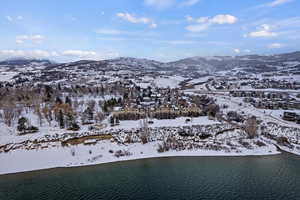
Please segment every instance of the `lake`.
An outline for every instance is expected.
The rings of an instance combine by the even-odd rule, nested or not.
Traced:
[[[103,199],[108,200],[139,199],[152,200],[156,199],[169,200],[182,200],[186,199],[197,200],[203,199],[216,200],[227,200],[232,199],[251,200],[256,199],[277,200],[292,200],[300,199],[300,157],[286,153],[280,155],[268,156],[238,157],[181,157],[148,159],[122,162],[75,168],[63,168],[7,175],[0,176],[0,200],[94,200]]]

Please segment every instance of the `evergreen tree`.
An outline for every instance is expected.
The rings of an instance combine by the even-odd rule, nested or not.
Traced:
[[[112,117],[110,119],[111,126],[114,126],[115,124],[115,119],[116,118]]]
[[[72,103],[72,102],[70,98],[68,97],[70,96],[66,96],[65,103],[70,105],[71,107]]]
[[[117,116],[115,120],[116,125],[119,125],[120,123],[119,118]]]
[[[74,122],[74,120],[75,122],[74,117],[72,113],[67,113],[65,123],[67,128],[70,128]]]
[[[52,97],[50,92],[47,92],[46,95],[45,101],[47,102],[51,101],[51,99]]]
[[[56,104],[62,104],[63,103],[61,99],[58,97],[56,97],[56,102],[55,100]]]
[[[108,112],[108,106],[106,101],[104,101],[103,108],[102,106],[103,112]]]
[[[94,113],[90,107],[87,107],[84,112],[83,112],[81,116],[82,124],[91,124],[92,122],[93,119],[94,121]]]
[[[93,120],[94,118],[94,114],[91,108],[89,107],[87,107],[87,109],[85,111],[88,117],[88,120]]]
[[[75,122],[73,122],[71,128],[70,129],[74,131],[78,131],[80,128],[80,126]]]
[[[61,129],[64,129],[65,127],[64,120],[64,116],[62,110],[60,110],[58,114],[58,122]]]
[[[28,119],[24,117],[22,117],[18,120],[18,124],[17,129],[19,132],[25,132],[27,128],[27,125],[26,124],[28,123]]]

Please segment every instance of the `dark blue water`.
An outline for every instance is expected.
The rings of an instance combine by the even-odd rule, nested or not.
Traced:
[[[188,199],[197,200],[201,199],[222,200],[229,200],[233,199],[250,200],[256,199],[261,200],[296,200],[300,199],[300,157],[289,154],[283,154],[281,155],[262,157],[204,157],[170,158],[149,159],[85,167],[77,168],[45,170],[27,173],[0,176],[0,200],[94,200],[103,199],[107,200],[140,199],[151,200],[158,199],[167,200]]]

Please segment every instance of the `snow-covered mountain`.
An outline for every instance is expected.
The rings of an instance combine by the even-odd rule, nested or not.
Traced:
[[[300,52],[295,52],[291,53],[281,54],[275,55],[271,55],[267,56],[259,55],[233,56],[235,57],[229,56],[225,56],[203,57],[193,57],[184,59],[174,62],[168,63],[168,65],[172,65],[175,68],[177,68],[194,71],[204,71],[209,73],[218,71],[231,70],[235,68],[241,68],[247,71],[266,70],[268,71],[274,69],[272,70],[276,71],[276,67],[281,66],[291,66],[288,64],[300,64]]]
[[[37,69],[49,71],[54,69],[61,70],[67,70],[69,71],[81,69],[99,71],[116,71],[120,70],[141,71],[148,71],[153,72],[162,71],[166,71],[170,73],[184,75],[190,75],[213,74],[214,72],[225,71],[229,71],[237,69],[240,71],[248,73],[267,72],[271,72],[283,70],[291,70],[294,72],[300,72],[300,52],[295,52],[286,54],[270,55],[267,56],[263,55],[230,56],[197,57],[193,57],[167,63],[164,63],[153,60],[124,57],[114,59],[97,61],[91,60],[82,60],[74,62],[57,64],[47,60],[21,59],[16,59],[0,62],[0,67],[9,67],[11,71],[13,69],[17,70],[21,68],[28,71]]]
[[[10,59],[3,61],[0,62],[0,66],[18,66],[23,67],[21,66],[38,65],[48,65],[53,64],[55,63],[49,60],[43,59],[31,59],[17,58],[13,58],[15,59]]]

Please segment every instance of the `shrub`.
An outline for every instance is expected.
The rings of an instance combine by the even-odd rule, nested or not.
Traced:
[[[280,145],[286,146],[290,144],[287,137],[278,137],[277,139],[277,143]]]
[[[72,123],[70,128],[67,129],[71,131],[76,131],[80,130],[80,126],[76,123]]]
[[[262,147],[262,146],[266,146],[266,144],[258,140],[259,141],[254,142],[257,146]]]

